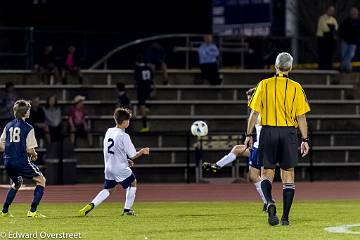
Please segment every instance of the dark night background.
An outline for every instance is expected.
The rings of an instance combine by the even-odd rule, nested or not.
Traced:
[[[46,4],[33,4],[33,0],[12,0],[6,2],[5,6],[1,7],[1,24],[8,26],[21,26],[25,27],[32,26],[43,29],[60,30],[77,30],[100,31],[141,32],[206,32],[211,31],[211,18],[212,0],[187,0],[177,1],[171,0],[167,1],[121,0],[91,0],[46,0]]]
[[[0,11],[0,27],[12,27],[25,28],[34,27],[32,46],[26,46],[30,41],[30,34],[25,30],[0,30],[0,49],[15,52],[25,52],[27,48],[31,48],[34,54],[33,63],[37,63],[37,57],[42,50],[43,46],[47,44],[53,44],[57,53],[61,56],[69,44],[76,45],[82,59],[82,66],[86,68],[115,47],[132,40],[149,36],[167,33],[209,33],[212,29],[212,0],[154,1],[140,0],[122,1],[106,0],[101,1],[69,0],[46,0],[46,4],[41,2],[44,0],[38,0],[40,4],[33,4],[35,0],[12,0],[2,4]],[[5,57],[1,56],[0,61],[2,68],[24,68],[24,60],[18,57]],[[123,56],[133,56],[147,47],[143,44],[134,49],[126,50],[119,59],[113,58],[117,64],[126,64],[126,67],[132,67],[132,60],[123,61]],[[163,46],[172,54],[172,46],[164,41]]]
[[[53,44],[57,53],[62,56],[68,45],[75,45],[81,57],[83,69],[89,67],[108,52],[118,46],[132,40],[155,35],[169,33],[212,33],[212,0],[116,0],[86,0],[8,0],[1,2],[0,11],[0,35],[0,52],[27,53],[32,52],[32,60],[27,59],[16,56],[0,56],[0,62],[1,68],[25,68],[37,62],[37,57],[46,44]],[[258,38],[253,40],[248,39],[250,46],[255,49],[255,53],[246,57],[246,68],[261,68],[268,64],[268,59],[272,59],[273,52],[290,50],[288,41],[278,41],[274,43],[268,39]],[[277,0],[272,2],[272,19],[271,36],[284,36],[285,14],[284,16],[285,0]],[[183,67],[183,53],[176,53],[172,51],[174,46],[182,46],[186,43],[177,39],[160,41],[168,53],[168,67]],[[127,68],[133,65],[133,56],[142,51],[148,46],[141,44],[135,48],[129,49],[112,59],[113,67],[121,66]],[[191,67],[197,67],[197,55],[193,53]],[[229,65],[238,65],[239,57],[234,55],[235,61]],[[311,60],[313,60],[315,51],[305,49],[304,51],[312,53]],[[15,27],[19,29],[8,30],[3,27]],[[33,27],[34,31],[30,34],[29,27]],[[259,14],[255,9],[253,14]],[[313,36],[312,32],[307,36]],[[307,22],[306,26],[311,26]]]

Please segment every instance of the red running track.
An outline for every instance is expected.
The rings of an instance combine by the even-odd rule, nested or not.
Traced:
[[[138,186],[136,201],[146,201],[150,202],[167,201],[259,201],[258,195],[253,185],[249,183],[216,183],[212,184],[142,184]],[[313,183],[305,182],[297,182],[295,200],[343,200],[347,199],[360,200],[360,182],[352,181],[340,182],[317,182]],[[78,185],[47,186],[45,192],[42,202],[89,202],[102,188],[102,184],[80,184]],[[33,190],[22,190],[17,195],[15,202],[23,202],[30,203],[33,197]],[[282,199],[282,188],[281,183],[275,183],[273,187],[273,196],[277,199]],[[119,189],[106,201],[123,201],[124,197],[123,190]],[[3,202],[6,196],[7,189],[0,187],[0,201]]]

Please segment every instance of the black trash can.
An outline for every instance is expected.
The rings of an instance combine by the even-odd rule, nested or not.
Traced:
[[[52,185],[56,184],[60,184],[59,164],[59,159],[51,158],[47,159],[44,159],[45,166],[45,170],[46,184]]]
[[[69,158],[63,159],[62,164],[62,172],[60,168],[61,168],[59,159],[52,158],[54,159],[45,159],[45,176],[47,180],[47,184],[51,185],[58,184],[75,184],[76,182],[76,166],[77,160],[73,158]]]
[[[76,170],[77,160],[73,158],[66,158],[64,159],[63,160],[63,179],[62,183],[65,184],[76,184]]]

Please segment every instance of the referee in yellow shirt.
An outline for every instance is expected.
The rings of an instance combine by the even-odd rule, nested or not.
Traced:
[[[279,220],[276,214],[276,207],[272,197],[272,183],[275,173],[276,164],[279,164],[281,169],[281,177],[283,185],[283,214],[281,220],[281,225],[289,225],[289,214],[294,196],[295,191],[294,176],[294,168],[297,164],[298,158],[298,146],[297,127],[299,127],[302,136],[301,153],[303,157],[308,154],[309,148],[307,130],[307,124],[305,114],[310,111],[310,108],[303,89],[300,84],[288,78],[288,73],[291,72],[293,59],[291,55],[283,52],[278,55],[275,62],[276,76],[260,81],[248,105],[252,110],[248,120],[247,133],[245,145],[252,147],[253,140],[252,137],[253,128],[260,113],[261,119],[260,124],[262,128],[260,136],[258,152],[259,162],[263,164],[262,173],[261,188],[267,201],[268,221],[270,225],[275,225],[279,224]]]

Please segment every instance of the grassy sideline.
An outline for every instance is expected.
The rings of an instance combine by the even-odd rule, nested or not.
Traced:
[[[81,233],[81,239],[115,239],[120,240],[125,239],[138,240],[143,239],[147,240],[158,239],[219,239],[223,240],[230,239],[285,239],[289,240],[310,239],[359,239],[360,235],[332,233],[324,231],[325,227],[360,223],[360,201],[307,201],[303,202],[296,202],[293,207],[290,227],[277,226],[271,227],[267,225],[265,214],[261,212],[262,204],[252,202],[217,202],[195,203],[191,202],[161,203],[135,203],[135,209],[139,216],[134,217],[120,217],[122,203],[105,203],[84,218],[75,217],[82,204],[42,204],[40,209],[42,213],[49,217],[45,219],[27,219],[25,215],[29,207],[25,204],[14,204],[10,210],[15,217],[11,219],[0,219],[0,237],[9,232],[30,233],[38,232],[57,233],[67,232],[72,233]],[[281,218],[282,205],[278,204],[278,214]],[[354,231],[360,230],[357,227]]]

